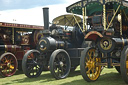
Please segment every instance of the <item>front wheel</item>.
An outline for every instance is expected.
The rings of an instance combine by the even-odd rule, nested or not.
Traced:
[[[0,74],[4,77],[8,77],[14,75],[16,71],[18,64],[17,60],[14,54],[13,54],[9,52],[5,53],[0,56]]]
[[[26,52],[23,58],[22,63],[22,67],[23,71],[27,77],[32,78],[34,78],[40,76],[40,75],[42,72],[43,68],[43,64],[41,63],[40,56],[40,52],[36,50],[28,50],[30,51]]]
[[[121,54],[120,67],[121,75],[125,82],[128,84],[128,46],[125,46],[125,47],[122,52]]]
[[[101,61],[100,57],[99,59],[97,55],[97,58],[95,54],[96,49],[92,47],[88,47],[84,49],[84,52],[83,50],[81,55],[80,62],[80,69],[82,76],[84,79],[85,80],[89,82],[95,81],[99,78],[101,71],[101,66],[97,64],[101,62]]]
[[[62,49],[57,49],[59,50],[55,50],[52,54],[50,58],[50,64],[49,62],[51,74],[54,76],[52,77],[55,77],[57,79],[62,79],[67,77],[70,71],[71,65],[70,58],[67,52],[66,51]]]

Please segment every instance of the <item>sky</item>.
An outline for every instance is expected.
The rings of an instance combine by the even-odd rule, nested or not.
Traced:
[[[52,20],[56,17],[61,15],[66,14],[66,7],[80,0],[0,0],[0,22],[4,22],[15,23],[23,24],[38,25],[43,25],[43,13],[42,8],[45,7],[49,7],[49,21],[52,22]]]

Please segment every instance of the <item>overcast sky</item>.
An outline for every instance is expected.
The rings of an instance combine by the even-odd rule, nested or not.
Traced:
[[[15,9],[26,9],[40,6],[48,5],[59,4],[66,3],[66,0],[0,0],[0,10],[4,10]]]
[[[0,22],[4,22],[19,23],[24,24],[39,25],[43,25],[43,15],[42,8],[45,7],[49,7],[50,19],[50,23],[52,20],[52,19],[56,17],[61,15],[66,14],[66,7],[80,0],[0,0]]]

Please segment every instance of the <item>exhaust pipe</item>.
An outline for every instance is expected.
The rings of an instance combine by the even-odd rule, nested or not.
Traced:
[[[45,30],[49,30],[49,9],[50,8],[46,7],[42,9],[44,10],[43,11],[44,23],[44,28]]]

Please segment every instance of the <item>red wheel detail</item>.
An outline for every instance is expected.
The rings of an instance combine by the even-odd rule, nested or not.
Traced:
[[[0,74],[4,77],[8,77],[14,75],[16,71],[18,63],[17,64],[17,60],[15,56],[16,55],[14,55],[11,53],[7,52],[7,53],[2,54],[0,58]]]

